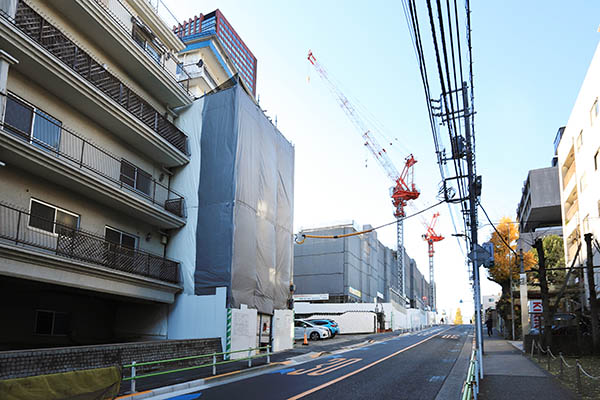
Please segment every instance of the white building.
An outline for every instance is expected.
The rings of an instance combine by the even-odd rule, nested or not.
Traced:
[[[600,94],[600,47],[598,47],[592,60],[561,138],[556,137],[561,197],[561,207],[563,226],[563,236],[566,259],[566,266],[570,265],[576,253],[578,246],[581,245],[581,250],[577,259],[576,265],[584,265],[587,255],[583,234],[592,233],[595,240],[600,239],[600,186],[598,182],[600,175],[600,104],[598,103]],[[598,248],[594,246],[594,264],[598,265],[600,258]],[[595,281],[597,287],[600,280],[600,270],[595,270]]]

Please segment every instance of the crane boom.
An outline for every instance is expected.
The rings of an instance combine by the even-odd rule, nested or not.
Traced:
[[[386,150],[377,142],[372,131],[361,117],[352,103],[333,81],[325,67],[317,60],[312,51],[309,50],[307,59],[314,66],[316,70],[336,99],[342,109],[362,136],[365,145],[390,179],[394,182],[395,186],[392,190],[392,202],[396,209],[395,213],[396,217],[405,217],[404,208],[408,200],[413,200],[419,197],[420,193],[416,188],[414,181],[413,167],[416,162],[412,154],[406,157],[404,168],[400,174],[388,155]]]

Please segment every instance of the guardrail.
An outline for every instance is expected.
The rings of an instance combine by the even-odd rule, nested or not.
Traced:
[[[212,366],[212,375],[216,375],[216,369],[217,365],[222,365],[247,360],[248,362],[248,367],[252,367],[252,359],[266,356],[267,364],[270,364],[271,346],[266,346],[226,352],[214,353],[170,359],[136,363],[138,362],[134,361],[130,364],[123,365],[123,369],[131,368],[131,376],[123,378],[122,381],[131,381],[131,392],[136,392],[136,380],[146,378],[173,373],[208,367]],[[155,365],[159,364],[185,361],[212,357],[212,362],[204,364],[164,371],[161,371],[138,375],[136,369],[143,366]],[[231,360],[229,355],[236,353],[242,353],[247,352],[247,356],[240,359]],[[266,353],[260,353],[252,356],[252,351],[266,350]],[[223,358],[223,361],[217,361],[217,356],[228,356]]]
[[[479,389],[479,368],[477,356],[477,350],[473,349],[470,360],[469,365],[468,373],[464,384],[463,384],[461,400],[468,400],[472,399],[476,400]]]

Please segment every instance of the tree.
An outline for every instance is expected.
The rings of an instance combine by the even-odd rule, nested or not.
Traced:
[[[546,277],[549,284],[558,285],[562,284],[566,277],[566,270],[553,270],[556,268],[565,268],[565,259],[563,247],[563,239],[557,235],[550,235],[543,238],[543,247],[545,256],[546,268],[549,269],[546,273]],[[537,274],[529,274],[528,279],[529,283],[536,286],[539,286],[539,280]],[[531,253],[535,261],[535,264],[538,264],[538,257],[536,249],[532,249],[527,253]],[[537,271],[534,267],[533,269]]]
[[[460,308],[457,308],[456,314],[455,316],[454,323],[455,325],[459,325],[463,324],[462,315]]]
[[[489,279],[497,283],[501,286],[503,295],[510,295],[510,273],[512,272],[512,279],[516,282],[519,278],[520,269],[518,257],[515,256],[517,239],[519,238],[519,234],[517,226],[509,217],[503,217],[496,228],[500,235],[495,230],[492,234],[490,240],[494,247],[494,266],[488,267]],[[524,266],[526,271],[536,264],[536,260],[533,253],[528,252],[524,254]],[[507,243],[510,248],[507,247]]]
[[[513,282],[519,281],[520,265],[519,258],[515,255],[519,236],[517,225],[508,217],[503,217],[492,234],[490,240],[494,248],[494,265],[486,268],[488,268],[488,279],[497,283],[502,287],[502,295],[497,304],[497,312],[503,318],[506,327],[510,325],[507,320],[511,315],[511,287],[510,289],[511,273]],[[529,252],[524,253],[524,268],[527,272],[536,262],[534,255]],[[519,315],[515,310],[515,316]]]

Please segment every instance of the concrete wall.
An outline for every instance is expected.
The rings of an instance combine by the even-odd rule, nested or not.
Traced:
[[[121,343],[106,345],[73,347],[35,350],[31,351],[18,351],[0,352],[0,379],[8,379],[86,369],[128,364],[134,361],[139,362],[160,360],[221,352],[220,341],[216,339],[202,339],[196,340],[161,341],[132,343]],[[210,359],[200,358],[186,362],[169,364],[169,368],[183,366],[198,365],[212,361],[212,356]],[[138,374],[155,370],[155,366],[137,367]],[[129,370],[125,370],[123,375],[127,376]]]

